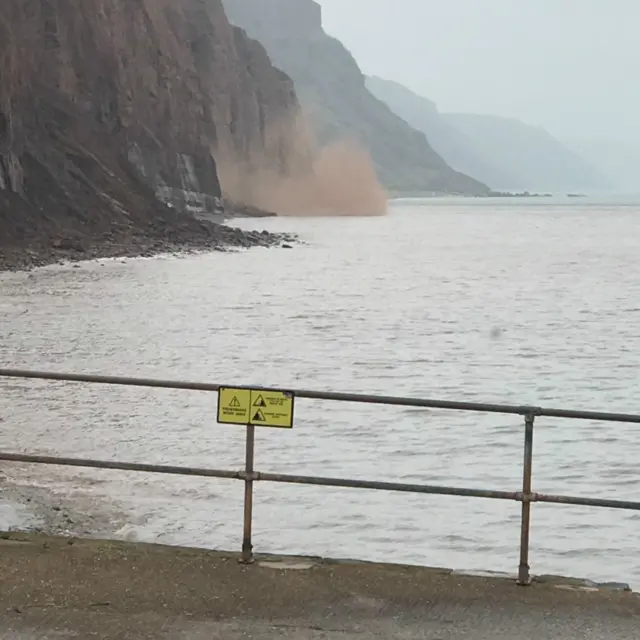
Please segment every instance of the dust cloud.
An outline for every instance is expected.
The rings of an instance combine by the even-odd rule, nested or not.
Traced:
[[[281,142],[278,151],[280,166],[274,167],[278,162],[265,159],[266,153],[253,154],[249,163],[218,160],[218,169],[224,195],[234,201],[286,216],[373,216],[384,215],[387,211],[387,195],[377,178],[375,169],[368,153],[355,141],[341,140],[322,147],[317,143],[308,123],[302,118],[288,128],[284,136],[286,143]]]

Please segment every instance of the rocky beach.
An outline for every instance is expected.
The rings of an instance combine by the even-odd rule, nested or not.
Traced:
[[[211,216],[211,219],[197,219],[190,216],[185,216],[173,223],[157,218],[147,228],[128,234],[108,233],[101,237],[78,235],[72,238],[36,238],[28,244],[11,248],[0,248],[0,271],[20,271],[51,265],[107,258],[125,258],[148,257],[163,254],[188,254],[210,251],[221,251],[254,247],[289,247],[297,240],[291,234],[274,234],[263,231],[246,231],[223,224],[224,216]],[[243,218],[248,214],[237,214]],[[213,222],[214,217],[221,222]]]

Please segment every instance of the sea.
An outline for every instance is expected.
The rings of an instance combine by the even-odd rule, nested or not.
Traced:
[[[391,200],[386,217],[291,217],[231,221],[242,228],[297,233],[301,242],[290,249],[263,248],[177,257],[103,260],[0,275],[0,367],[304,389],[640,414],[640,197],[589,198],[403,199]],[[267,472],[516,491],[522,489],[523,420],[518,416],[297,399],[293,429],[256,429],[256,470]],[[515,573],[518,563],[520,505],[512,501],[265,483],[254,487],[254,551],[325,556]],[[244,465],[245,428],[216,423],[217,393],[0,379],[0,450],[6,451],[238,470]],[[113,535],[122,538],[238,551],[242,539],[243,484],[237,481],[1,463],[0,471],[10,478],[88,502],[93,510],[125,514]],[[635,500],[640,498],[640,425],[540,417],[535,422],[533,490],[544,493]],[[531,565],[533,574],[551,573],[640,584],[640,512],[536,503],[532,506]],[[19,526],[25,507],[6,503],[0,494],[0,510],[5,526]]]

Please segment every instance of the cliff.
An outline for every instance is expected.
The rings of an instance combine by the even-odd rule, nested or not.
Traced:
[[[364,77],[352,55],[339,41],[327,35],[322,27],[321,7],[312,0],[223,0],[229,19],[263,44],[275,65],[287,73],[294,81],[297,93],[306,112],[310,116],[315,134],[321,144],[327,144],[340,140],[353,139],[370,154],[380,181],[388,188],[401,191],[433,191],[450,193],[485,194],[489,189],[478,181],[455,171],[431,148],[424,135],[411,127],[367,90]]]
[[[493,166],[481,148],[477,148],[473,140],[447,121],[439,111],[436,104],[432,101],[415,93],[398,83],[377,77],[368,77],[365,82],[369,91],[409,124],[416,129],[423,132],[434,149],[450,166],[498,189],[505,189],[507,185],[515,185],[521,181],[510,174],[508,168]]]
[[[594,167],[544,130],[510,118],[470,114],[444,114],[439,112],[434,102],[416,94],[400,84],[379,78],[367,78],[367,85],[370,91],[410,124],[425,133],[435,150],[452,166],[490,184],[497,190],[538,192],[600,190],[610,188],[610,183]]]
[[[482,149],[489,162],[498,167],[507,168],[515,180],[512,184],[496,185],[498,189],[511,190],[525,190],[541,192],[590,191],[607,190],[611,188],[608,180],[586,161],[563,144],[542,128],[529,125],[516,119],[488,115],[466,114],[445,114],[445,120],[472,140],[477,148]]]
[[[254,156],[281,169],[293,157],[287,125],[300,109],[291,80],[271,63],[262,46],[228,23],[220,0],[3,0],[0,28],[0,247],[40,246],[78,238],[78,242],[117,242],[137,234],[176,239],[182,230],[196,232],[204,227],[183,211],[192,207],[219,210],[221,193],[219,166],[233,166],[237,174],[250,176]],[[236,177],[236,194],[242,190],[242,181]],[[216,231],[210,224],[206,234]]]

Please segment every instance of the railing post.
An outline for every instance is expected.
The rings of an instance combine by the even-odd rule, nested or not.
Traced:
[[[254,459],[255,426],[248,425],[246,431],[245,472],[244,513],[244,520],[242,550],[241,562],[248,564],[253,563],[252,528],[253,485]]]
[[[530,529],[532,477],[533,451],[533,435],[535,414],[531,412],[525,415],[525,431],[524,454],[523,476],[522,499],[521,534],[520,541],[520,559],[517,584],[521,586],[527,586],[531,584],[529,558],[529,551]]]

